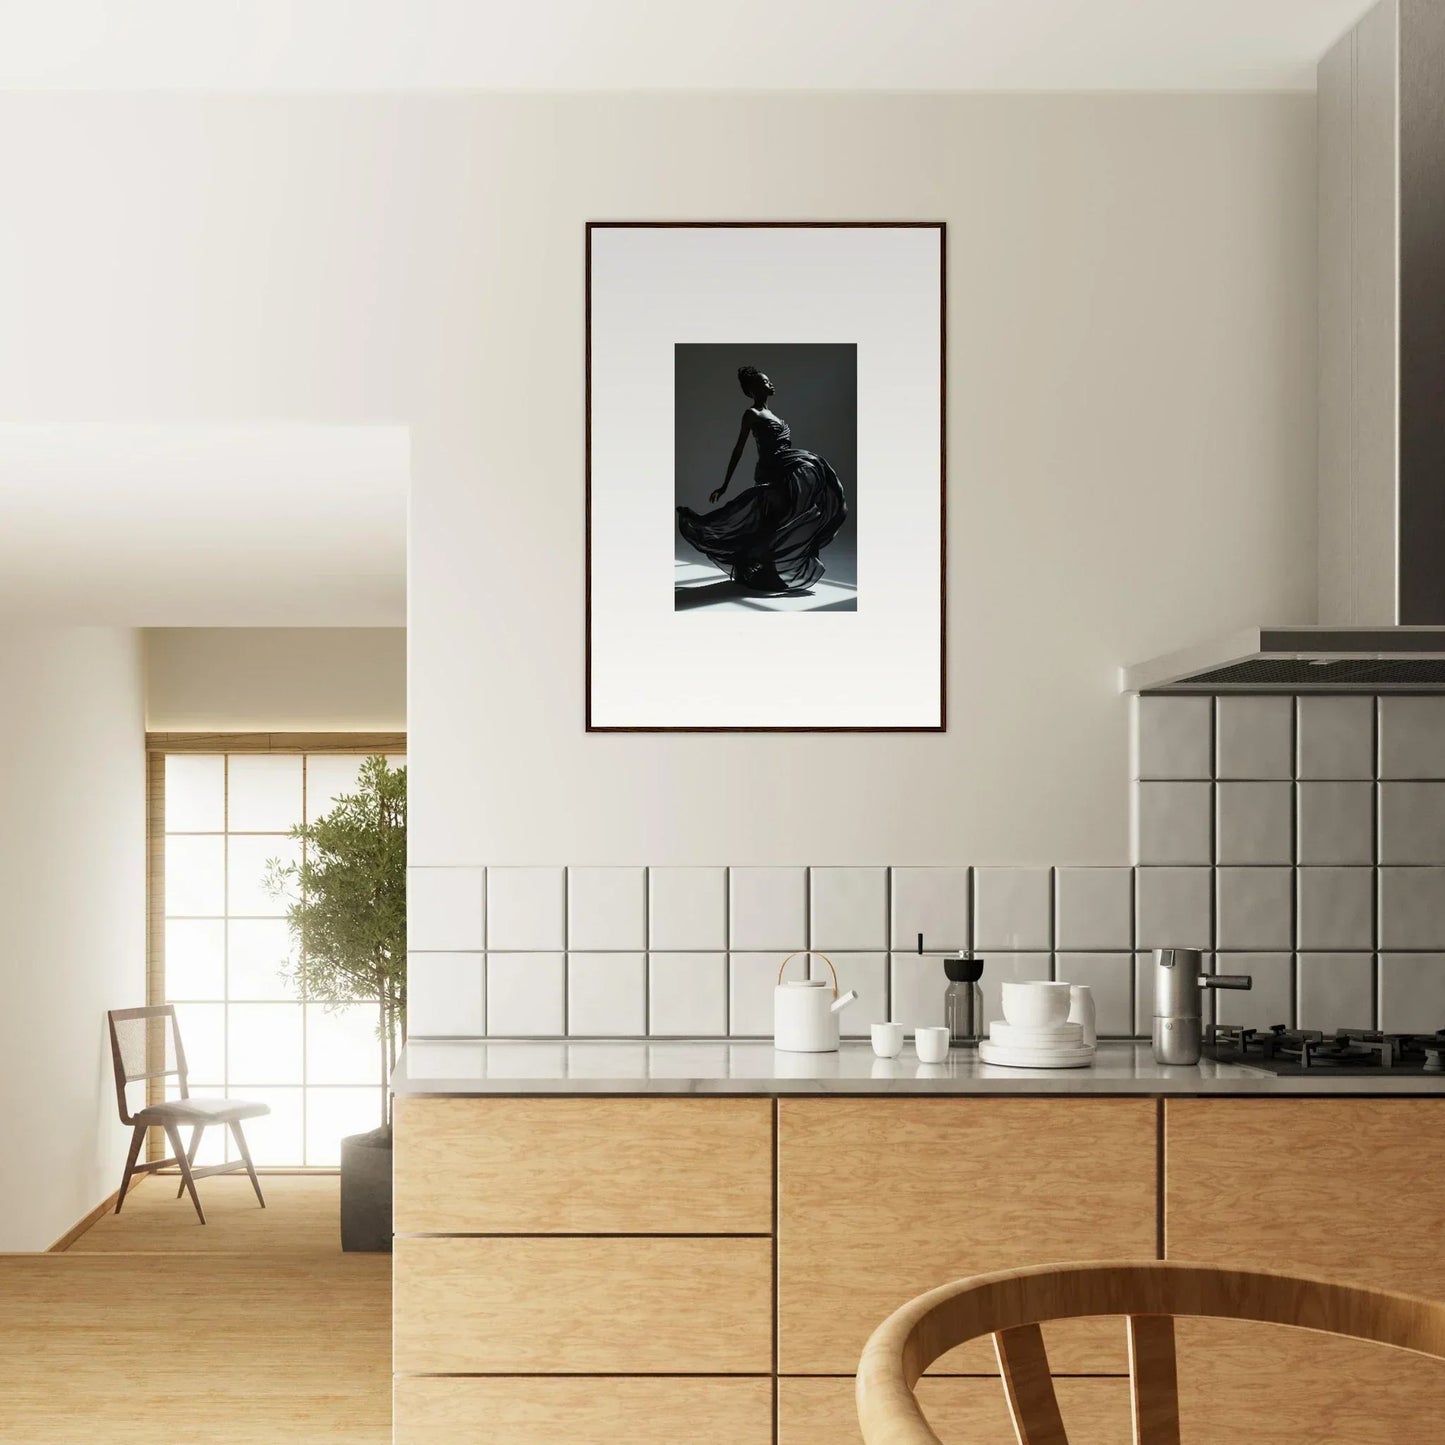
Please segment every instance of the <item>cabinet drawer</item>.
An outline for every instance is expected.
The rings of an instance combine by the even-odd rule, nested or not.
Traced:
[[[892,1311],[922,1292],[958,1277],[995,1270],[1071,1260],[1154,1259],[1157,1246],[1157,1113],[1152,1099],[1002,1098],[847,1100],[833,1099],[779,1101],[779,1368],[787,1374],[851,1375],[869,1334]],[[1060,1373],[1128,1373],[1123,1322],[1105,1319],[1046,1328],[1051,1363]],[[951,1352],[935,1364],[934,1373],[994,1374],[996,1365],[991,1343],[982,1340]]]
[[[673,1233],[766,1234],[772,1231],[772,1103],[765,1099],[515,1099],[400,1097],[395,1104],[395,1229],[397,1233],[563,1234],[568,1233]]]
[[[640,1441],[688,1441],[695,1445],[773,1445],[772,1383],[770,1379],[670,1378],[662,1379],[607,1377],[558,1379],[532,1378],[514,1379],[398,1377],[394,1400],[394,1445],[511,1445],[636,1445]]]
[[[1017,1445],[1001,1380],[994,1378],[926,1377],[919,1383],[917,1397],[935,1433],[948,1442],[966,1442],[970,1445]],[[861,1445],[852,1378],[780,1379],[779,1384],[778,1445]],[[1070,1445],[1117,1445],[1132,1438],[1128,1380],[1112,1378],[1064,1378],[1054,1383]]]
[[[559,1239],[398,1238],[393,1261],[394,1369],[406,1373],[575,1374],[769,1374],[772,1367],[772,1259],[770,1239],[658,1238]]]

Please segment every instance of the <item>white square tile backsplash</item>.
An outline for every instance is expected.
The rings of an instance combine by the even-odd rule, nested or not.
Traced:
[[[624,951],[645,949],[647,941],[647,870],[641,867],[575,867],[567,869],[567,945],[571,949],[594,951]]]
[[[925,949],[941,951],[967,949],[971,939],[970,919],[969,870],[965,868],[902,867],[891,869],[891,945],[894,950],[917,950],[918,935],[923,935]]]
[[[1216,786],[1216,862],[1224,865],[1289,864],[1293,861],[1294,839],[1293,809],[1294,789],[1289,782],[1223,782]]]
[[[649,1032],[655,1036],[703,1037],[725,1035],[727,1031],[727,956],[721,952],[653,952],[649,960]]]
[[[727,869],[723,867],[659,867],[648,869],[649,947],[660,950],[724,950],[728,947],[727,924]]]
[[[1344,865],[1369,866],[1375,861],[1375,786],[1368,782],[1334,781],[1299,782],[1297,789],[1297,862],[1302,865]]]
[[[1375,699],[1367,696],[1300,696],[1296,703],[1297,733],[1297,778],[1325,780],[1372,779],[1375,775]]]
[[[1445,782],[1384,782],[1379,785],[1379,863],[1387,865],[1445,864]]]
[[[645,953],[606,953],[570,952],[567,959],[567,1031],[569,1035],[613,1038],[642,1036],[647,1032],[647,958]]]
[[[485,997],[485,958],[481,952],[427,952],[409,954],[407,981],[407,1028],[409,1037],[471,1037],[486,1034]]]
[[[803,867],[734,867],[729,870],[729,890],[730,948],[744,950],[771,949],[791,950],[807,947],[807,869]]]
[[[531,952],[521,953],[491,952],[487,958],[487,1025],[489,1034],[504,1037],[556,1036],[566,1033],[565,956],[559,952]]]
[[[1211,808],[1214,791],[1212,784],[1201,782],[1140,782],[1136,789],[1134,858],[1137,863],[1153,865],[1207,865],[1213,861]]]
[[[862,999],[843,1020],[845,1031],[862,1038],[868,1022],[888,1015],[910,1027],[942,1020],[945,981],[940,960],[916,956],[919,932],[930,950],[974,949],[985,957],[985,1013],[998,1016],[997,985],[1007,977],[1058,977],[1091,983],[1105,1036],[1131,1027],[1147,1037],[1152,1012],[1150,948],[1197,946],[1223,970],[1255,972],[1256,989],[1219,1004],[1220,1016],[1244,1022],[1433,1029],[1445,1023],[1445,697],[1141,698],[1134,709],[1135,805],[1146,821],[1142,864],[1110,867],[899,866],[415,867],[409,870],[410,1029],[413,1036],[584,1036],[771,1037],[773,988],[783,957],[807,946],[826,951]]]
[[[1406,696],[1386,695],[1379,699],[1378,728],[1378,774],[1381,779],[1445,779],[1445,696]]]
[[[1221,950],[1269,951],[1289,949],[1293,942],[1293,870],[1286,868],[1255,867],[1232,867],[1216,869],[1217,887],[1216,945]]]
[[[1204,696],[1157,697],[1136,698],[1133,722],[1134,777],[1140,779],[1210,779],[1213,773],[1213,698]]]
[[[487,945],[489,949],[507,951],[533,950],[556,951],[566,947],[565,884],[566,870],[560,867],[492,867],[487,870],[487,896],[488,908]]]
[[[977,950],[1033,951],[1050,948],[1052,943],[1052,870],[1048,868],[1019,868],[987,867],[974,869],[974,943]]]
[[[1372,953],[1303,952],[1298,956],[1297,999],[1298,1027],[1328,1032],[1344,1028],[1373,1027],[1375,1014],[1375,959]]]
[[[888,924],[888,869],[879,867],[816,867],[809,870],[811,947],[824,950],[868,950],[886,948]]]
[[[485,947],[483,869],[469,867],[409,867],[407,871],[408,909],[408,949],[413,952],[434,951],[480,950]]]
[[[1131,952],[1133,943],[1133,871],[1122,867],[1063,867],[1055,870],[1055,944],[1059,949]]]
[[[1286,696],[1225,695],[1216,700],[1216,777],[1220,779],[1245,780],[1288,779],[1294,776],[1293,740],[1294,730],[1294,699]]]

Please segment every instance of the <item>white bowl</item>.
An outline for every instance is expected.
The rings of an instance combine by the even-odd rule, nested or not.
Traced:
[[[1067,1022],[1071,998],[1069,984],[1040,981],[1005,982],[1001,986],[1003,1012],[1008,1023],[1021,1028],[1052,1028]]]

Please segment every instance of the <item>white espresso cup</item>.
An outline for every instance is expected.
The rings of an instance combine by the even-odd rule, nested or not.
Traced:
[[[920,1062],[928,1064],[937,1064],[943,1062],[948,1056],[950,1045],[950,1029],[945,1026],[917,1027],[914,1032],[915,1049]]]
[[[896,1022],[880,1022],[871,1025],[871,1037],[873,1050],[876,1056],[881,1059],[896,1058],[903,1050],[905,1033],[904,1026]]]

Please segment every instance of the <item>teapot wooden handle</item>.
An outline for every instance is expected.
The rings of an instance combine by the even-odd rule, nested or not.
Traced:
[[[833,980],[833,997],[837,999],[839,986],[836,970],[832,962],[825,954],[812,950],[799,950],[787,956],[780,966],[777,982],[780,986],[783,979],[783,974],[788,964],[793,959],[800,956],[821,958],[827,965]]]

